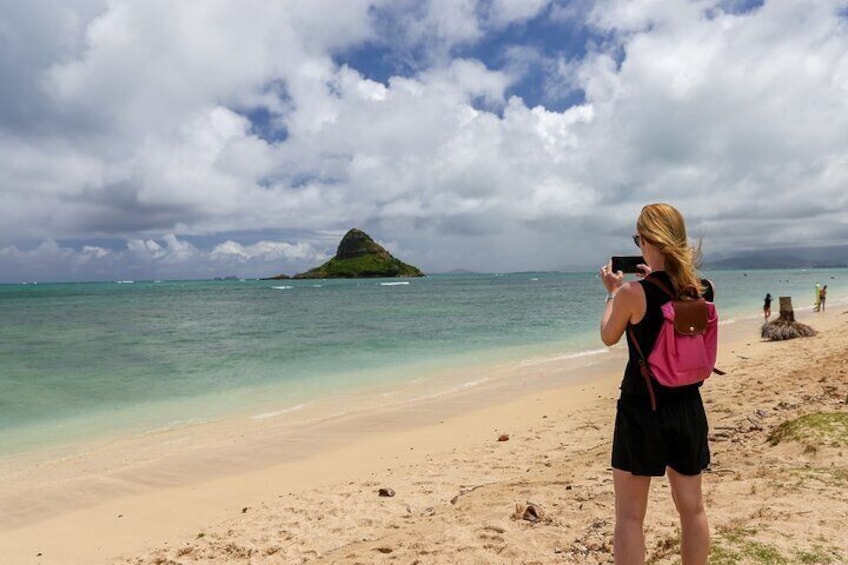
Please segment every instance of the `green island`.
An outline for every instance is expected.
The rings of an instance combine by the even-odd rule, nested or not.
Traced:
[[[343,237],[337,249],[335,256],[325,263],[303,273],[296,274],[291,278],[298,279],[366,278],[394,278],[421,277],[425,275],[421,270],[396,258],[364,232],[358,229],[351,229]],[[274,279],[289,278],[285,275],[277,275]]]

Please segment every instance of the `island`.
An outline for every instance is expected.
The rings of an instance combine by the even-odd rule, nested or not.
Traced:
[[[355,228],[348,231],[341,240],[335,256],[325,263],[306,272],[294,275],[294,279],[367,278],[420,277],[426,276],[421,270],[396,258],[364,232]]]

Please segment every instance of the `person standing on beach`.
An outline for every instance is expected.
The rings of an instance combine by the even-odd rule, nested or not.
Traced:
[[[648,387],[640,372],[640,356],[632,340],[636,339],[646,357],[652,350],[663,322],[661,306],[671,298],[656,285],[644,280],[624,283],[622,272],[613,272],[609,263],[600,269],[600,278],[608,293],[600,330],[602,340],[608,347],[618,342],[626,330],[629,356],[621,386],[616,415],[611,459],[615,496],[614,558],[616,565],[643,564],[645,557],[644,521],[652,477],[668,476],[673,500],[680,519],[682,562],[686,565],[703,565],[707,563],[710,537],[702,490],[702,471],[709,466],[708,423],[699,388],[701,383],[669,389],[653,381],[657,410],[652,410]],[[673,206],[661,203],[644,206],[638,219],[634,241],[640,249],[646,264],[640,266],[642,279],[653,278],[677,293],[697,293],[709,301],[713,300],[712,284],[697,275],[701,248],[689,245],[683,215]]]
[[[825,310],[825,306],[827,290],[827,285],[824,285],[819,292],[819,310],[823,313]]]
[[[767,323],[771,315],[771,306],[772,298],[770,294],[771,293],[767,293],[764,300],[764,304],[763,309],[765,321]]]

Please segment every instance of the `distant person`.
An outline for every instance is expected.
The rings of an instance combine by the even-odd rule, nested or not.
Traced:
[[[768,322],[771,315],[771,306],[772,298],[770,294],[771,293],[767,293],[764,300],[763,310],[764,314],[765,322]]]
[[[824,285],[819,292],[820,311],[823,312],[825,311],[825,306],[827,291],[827,285]]]
[[[816,282],[815,289],[814,311],[819,313],[821,305],[821,287],[820,283]]]
[[[608,293],[600,330],[603,343],[609,345],[617,344],[626,331],[629,356],[620,388],[614,429],[611,459],[615,499],[614,558],[616,565],[645,562],[644,523],[652,478],[667,475],[674,504],[680,518],[682,562],[688,565],[706,565],[709,552],[709,529],[702,491],[702,471],[709,466],[708,423],[698,384],[669,388],[643,378],[639,368],[640,357],[636,345],[647,356],[652,351],[663,323],[662,305],[671,299],[661,288],[646,279],[653,279],[678,294],[697,294],[713,301],[712,285],[697,274],[701,249],[689,245],[683,217],[677,209],[667,204],[649,204],[643,208],[637,221],[634,241],[640,248],[645,264],[639,266],[643,280],[624,282],[622,272],[612,272],[611,262],[601,268],[600,277]],[[656,410],[652,409],[648,382],[652,383],[656,399]]]

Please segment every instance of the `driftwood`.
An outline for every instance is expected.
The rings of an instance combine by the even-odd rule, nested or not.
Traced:
[[[791,297],[780,297],[779,300],[780,307],[779,318],[773,321],[763,324],[761,331],[761,338],[774,341],[792,339],[799,337],[807,337],[816,335],[817,332],[811,327],[796,321],[795,322],[794,311],[792,306]]]

